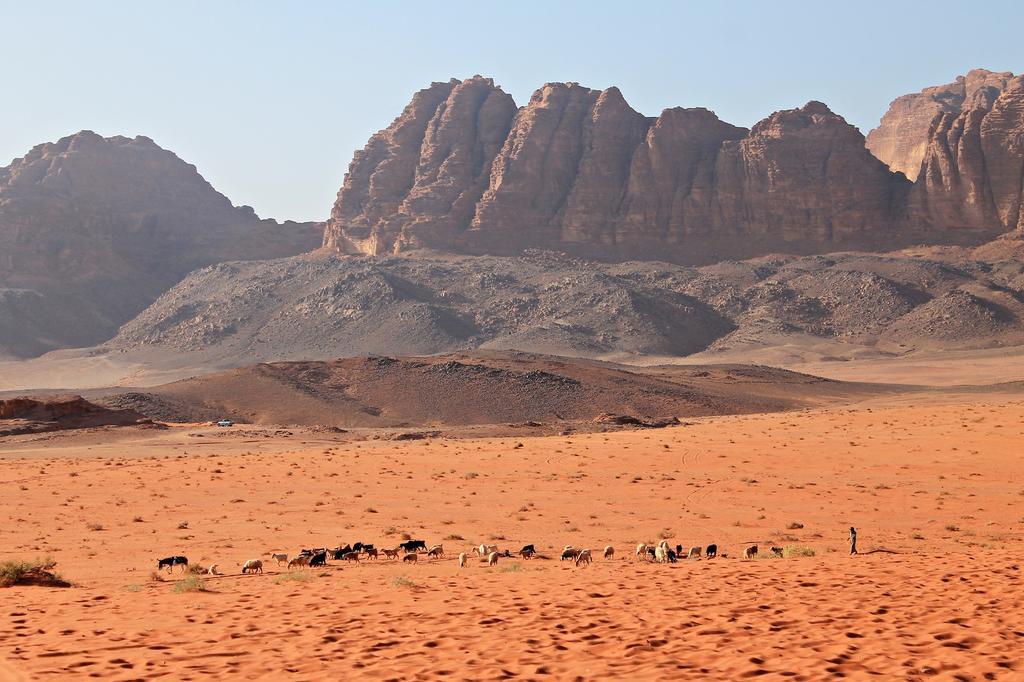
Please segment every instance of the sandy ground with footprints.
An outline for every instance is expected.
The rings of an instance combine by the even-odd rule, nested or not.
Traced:
[[[1018,394],[877,400],[839,409],[697,419],[691,425],[660,430],[543,437],[336,442],[314,433],[262,438],[206,437],[199,426],[11,438],[0,444],[0,559],[53,555],[72,588],[17,587],[0,590],[0,678],[204,679],[235,673],[257,678],[284,671],[299,679],[337,678],[348,670],[376,678],[521,678],[747,679],[1024,679],[1024,465],[1024,402]],[[240,562],[266,553],[362,540],[393,547],[404,533],[444,545],[449,558],[410,565],[380,560],[290,572],[268,560],[265,575],[237,575]],[[634,547],[663,536],[686,546],[716,542],[730,557],[662,566],[634,561]],[[206,578],[207,592],[174,592],[178,573],[152,580],[157,558],[178,553],[233,574]],[[500,560],[492,569],[474,560],[460,571],[455,556],[482,541],[514,550],[531,541],[549,559]],[[813,556],[745,561],[737,558],[747,541],[814,550]],[[577,568],[557,559],[560,548],[569,543],[596,550],[593,566]],[[861,556],[847,557],[846,529],[859,527]],[[598,556],[607,543],[617,547],[612,562]]]

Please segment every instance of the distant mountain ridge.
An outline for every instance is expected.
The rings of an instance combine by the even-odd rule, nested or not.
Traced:
[[[1021,209],[1024,120],[1024,78],[973,70],[964,83],[956,106],[936,107],[926,130],[916,124],[887,135],[907,134],[926,171],[916,184],[886,166],[901,167],[916,158],[876,142],[874,156],[859,131],[819,102],[774,113],[748,130],[727,124],[705,109],[669,108],[656,118],[644,117],[629,106],[616,87],[599,92],[573,83],[547,83],[521,108],[488,77],[435,83],[418,93],[393,124],[378,133],[354,156],[327,225],[324,245],[343,253],[395,254],[424,249],[471,254],[513,255],[527,248],[547,248],[602,260],[657,259],[693,265],[776,252],[809,254],[851,249],[882,251],[914,244],[977,244],[1024,225]],[[893,126],[891,113],[871,136],[880,141]]]
[[[893,348],[972,345],[1014,343],[1024,292],[1012,267],[1024,250],[1024,77],[975,69],[954,83],[898,98],[867,138],[819,101],[775,113],[748,129],[731,125],[704,108],[670,108],[654,119],[632,110],[616,87],[597,92],[574,83],[548,83],[521,108],[489,78],[435,83],[416,94],[400,116],[355,154],[327,224],[263,221],[248,207],[235,207],[190,165],[145,137],[102,137],[87,130],[35,148],[0,171],[0,359],[33,357],[53,349],[94,346],[116,337],[115,347],[205,350],[252,359],[341,356],[371,352],[424,353],[492,345],[587,355],[613,353],[684,355],[749,336],[750,311],[767,295],[779,331],[807,330],[811,335],[858,332],[826,310],[844,280],[879,298],[894,327],[876,340],[901,339]],[[730,262],[854,251],[882,253],[913,245],[982,245],[966,255],[966,276],[943,268],[911,298],[872,279],[883,272],[838,275],[811,259],[795,294],[768,281],[757,285]],[[724,285],[735,299],[727,305],[662,281],[638,286],[594,263],[631,260],[722,267],[743,276]],[[315,257],[279,261],[323,247],[326,253],[385,256],[382,262]],[[439,272],[480,282],[479,290],[437,280]],[[546,263],[573,284],[547,282]],[[424,266],[389,260],[395,256],[421,256]],[[498,260],[460,261],[463,256],[497,256]],[[607,299],[609,317],[593,315]],[[903,174],[918,164],[913,182]],[[997,262],[999,278],[986,273]]]

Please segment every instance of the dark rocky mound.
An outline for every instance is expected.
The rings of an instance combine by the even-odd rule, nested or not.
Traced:
[[[0,436],[105,426],[122,426],[148,424],[152,421],[141,413],[127,409],[114,409],[91,402],[79,396],[65,396],[48,398],[22,397],[0,400]]]
[[[477,351],[467,354],[407,358],[377,357],[260,364],[185,380],[134,393],[107,396],[106,404],[131,405],[147,415],[182,421],[201,421],[224,416],[240,422],[355,427],[432,427],[481,424],[524,423],[536,425],[576,421],[663,427],[679,417],[785,410],[833,400],[847,400],[872,393],[875,388],[846,384],[771,368],[735,366],[629,368],[611,363],[513,352]]]

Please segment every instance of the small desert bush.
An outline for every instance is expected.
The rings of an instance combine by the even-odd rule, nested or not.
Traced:
[[[393,586],[399,588],[403,587],[414,588],[418,587],[418,584],[411,580],[403,576],[396,576],[392,582]]]
[[[103,531],[105,528],[101,523],[91,522],[86,524],[87,529],[91,531]]]
[[[502,566],[499,570],[506,573],[518,572],[522,570],[521,564],[517,563],[510,563]]]
[[[658,534],[658,538],[663,540],[667,540],[676,537],[674,533],[670,528],[666,528],[661,530]]]
[[[804,529],[804,524],[798,522],[792,521],[787,524],[786,527],[789,531],[790,530]]]
[[[189,565],[188,570],[188,574],[193,575],[199,575],[206,574],[208,569],[202,565],[198,563],[194,563]]]
[[[958,532],[960,529],[957,525],[953,524],[948,524],[945,526],[945,530],[952,532]]]
[[[783,555],[785,558],[812,557],[817,554],[813,548],[801,545],[786,545],[783,550]]]
[[[136,516],[131,520],[135,523],[140,523],[144,522],[144,520],[142,516]]]
[[[176,582],[173,588],[173,593],[207,592],[209,591],[206,586],[205,581],[197,575],[191,574]]]
[[[465,539],[464,537],[458,534],[450,534],[443,539],[446,541],[464,541]]]
[[[187,529],[188,529],[189,525],[189,522],[185,521],[181,522],[177,525],[177,528],[182,530]]]
[[[33,585],[53,587],[67,587],[71,585],[52,570],[57,562],[49,557],[42,559],[37,559],[33,561],[23,561],[13,560],[0,562],[0,587],[9,587],[17,585]]]
[[[163,575],[158,571],[152,571],[150,574],[150,580],[157,582],[163,582],[165,579]]]

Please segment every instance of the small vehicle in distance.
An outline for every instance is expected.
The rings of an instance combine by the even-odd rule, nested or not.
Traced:
[[[221,419],[215,423],[220,427],[228,427],[233,426],[234,422],[232,420],[224,418],[226,419]]]

